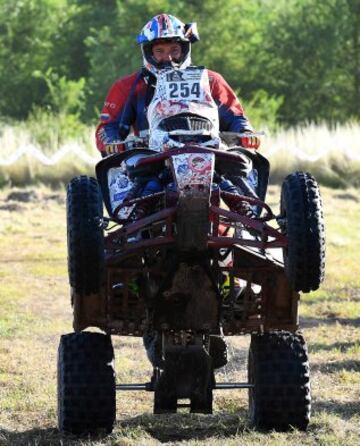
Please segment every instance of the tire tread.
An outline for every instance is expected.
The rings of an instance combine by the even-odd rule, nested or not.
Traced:
[[[309,292],[318,289],[324,278],[325,270],[325,233],[321,198],[319,188],[315,179],[311,174],[302,172],[296,172],[287,176],[284,181],[282,186],[281,201],[281,214],[286,216],[287,221],[286,228],[286,234],[288,238],[288,249],[284,251],[284,255],[285,269],[290,283],[295,291]]]
[[[80,333],[72,333],[61,336],[58,352],[58,422],[60,431],[72,433],[77,435],[96,432],[100,429],[111,433],[115,419],[115,375],[113,367],[114,354],[110,336],[98,333],[82,332]]]
[[[301,334],[282,331],[274,332],[258,335],[252,335],[249,356],[249,381],[256,386],[249,391],[249,407],[251,422],[255,427],[268,430],[273,429],[285,432],[293,427],[306,431],[310,418],[311,408],[310,373],[306,344]]]
[[[95,221],[96,216],[102,218],[103,214],[102,195],[97,180],[93,178],[85,176],[80,176],[74,178],[69,184],[67,190],[67,229],[68,251],[68,265],[69,281],[75,292],[84,295],[98,292],[102,284],[104,268],[104,239],[102,229],[96,226]]]

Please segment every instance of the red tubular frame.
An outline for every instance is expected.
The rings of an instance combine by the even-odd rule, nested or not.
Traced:
[[[209,220],[213,225],[212,235],[208,235],[208,247],[216,249],[237,245],[246,246],[262,249],[288,247],[288,238],[265,222],[276,218],[268,205],[257,198],[217,190],[212,193],[209,205]],[[134,253],[139,249],[154,248],[176,242],[173,232],[173,223],[177,208],[171,206],[141,219],[128,224],[117,230],[108,234],[106,238],[106,247],[110,250],[119,250],[118,241],[122,242],[123,251]],[[230,161],[238,161],[242,159],[238,154],[226,152],[194,145],[188,147],[155,154],[139,160],[137,164],[138,167],[160,162],[177,155],[194,151],[198,153],[213,153],[218,158]],[[159,223],[165,219],[166,229],[166,236],[162,235],[152,239],[142,240],[128,244],[127,237],[144,229],[155,223]],[[236,223],[242,223],[245,229],[253,230],[260,236],[260,240],[251,240],[240,238],[228,237],[219,235],[219,225],[230,227]],[[151,201],[158,202],[161,197],[166,197],[166,193],[162,191],[145,197],[137,198],[121,204],[115,209],[114,216],[124,207]],[[249,217],[236,211],[237,206],[242,202],[246,202],[251,206],[259,207],[265,210],[265,215],[257,217]],[[229,211],[210,203],[218,203],[221,196],[229,207]],[[120,225],[128,221],[115,218],[111,219]],[[108,261],[113,263],[112,256],[109,254]],[[218,193],[218,200],[211,200],[215,198]],[[269,242],[269,238],[274,239]],[[220,221],[221,216],[224,220]]]
[[[267,224],[262,218],[252,218],[233,211],[221,208],[214,205],[209,205],[209,218],[213,223],[213,234],[208,236],[208,247],[218,249],[235,245],[247,246],[262,249],[287,247],[288,243],[287,237]],[[176,211],[176,206],[162,210],[142,219],[129,224],[113,232],[109,233],[106,239],[107,249],[118,249],[118,241],[122,241],[124,250],[133,253],[139,249],[154,248],[170,244],[175,243],[175,239],[172,227]],[[219,235],[219,224],[229,228],[235,223],[239,223],[243,224],[245,228],[256,231],[260,237],[260,240],[252,240],[223,236]],[[140,240],[139,242],[126,243],[128,236],[137,232],[145,229],[150,225],[161,222],[162,220],[166,226],[166,233],[153,239]],[[239,200],[247,199],[247,197],[238,196]],[[109,257],[110,263],[116,262],[110,256]],[[255,200],[256,204],[262,204],[261,200]],[[220,217],[224,217],[226,221],[220,221]],[[268,242],[268,238],[275,239]]]

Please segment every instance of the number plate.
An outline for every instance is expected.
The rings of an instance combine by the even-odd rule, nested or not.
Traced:
[[[166,84],[167,94],[168,99],[178,99],[195,100],[200,100],[201,94],[200,81],[185,81],[183,82],[169,82]]]

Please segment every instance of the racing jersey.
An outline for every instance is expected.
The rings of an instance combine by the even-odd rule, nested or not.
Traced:
[[[154,93],[154,79],[143,70],[124,77],[116,81],[112,86],[106,98],[100,117],[100,122],[96,130],[96,144],[99,151],[104,153],[106,144],[116,141],[125,139],[132,128],[135,135],[139,135],[140,133],[149,129],[147,117],[147,108],[151,100]],[[218,108],[220,131],[242,132],[247,130],[252,131],[252,127],[249,121],[244,114],[243,108],[234,92],[221,75],[213,71],[208,70],[210,88],[211,94]]]

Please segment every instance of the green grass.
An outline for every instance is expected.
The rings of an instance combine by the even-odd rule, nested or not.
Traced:
[[[224,445],[260,445],[279,446],[315,445],[358,446],[360,434],[360,334],[360,264],[358,260],[360,249],[360,205],[355,188],[340,192],[326,188],[322,189],[327,229],[327,273],[325,282],[319,291],[302,296],[300,306],[301,321],[309,349],[313,403],[312,419],[307,432],[269,433],[256,432],[249,427],[247,416],[247,395],[245,391],[215,391],[214,414],[210,416],[181,413],[169,416],[152,416],[152,394],[125,392],[117,394],[117,420],[114,433],[108,437],[77,439],[59,434],[56,429],[56,356],[60,334],[72,331],[72,318],[67,281],[64,192],[41,188],[22,190],[16,201],[7,199],[14,189],[5,189],[0,192],[0,434],[0,446],[45,445],[143,445],[172,444],[219,446]],[[143,382],[149,379],[151,371],[139,339],[114,337],[117,379],[122,382]],[[249,337],[229,338],[230,363],[218,375],[219,379],[246,380],[245,361]],[[272,187],[269,192],[269,200],[275,210],[278,205],[280,188]],[[33,198],[29,201],[18,201],[28,196]]]

